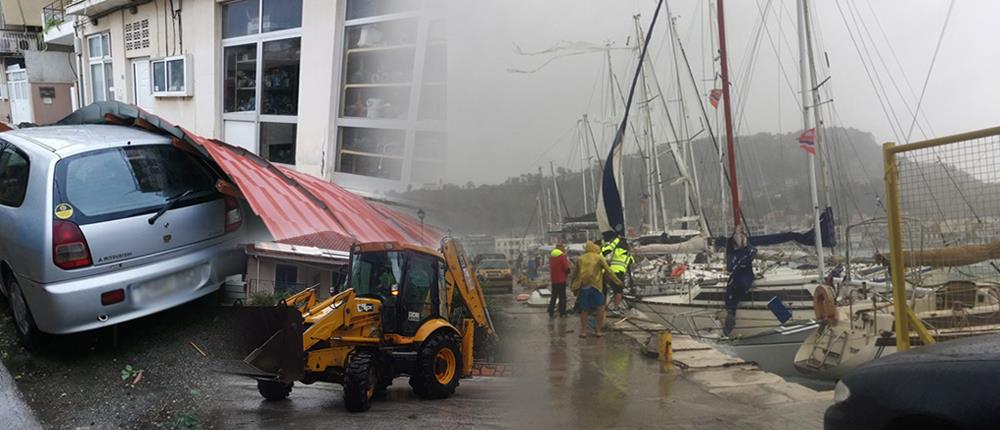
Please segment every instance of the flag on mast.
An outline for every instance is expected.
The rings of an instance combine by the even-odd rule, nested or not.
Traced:
[[[713,89],[710,91],[709,98],[710,104],[715,108],[717,108],[722,96],[722,90],[718,89]]]
[[[815,128],[810,128],[800,134],[799,138],[800,148],[810,154],[814,155],[816,154],[815,139]]]

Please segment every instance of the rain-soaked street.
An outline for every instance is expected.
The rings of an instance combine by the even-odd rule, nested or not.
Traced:
[[[801,401],[777,401],[756,387],[739,387],[741,381],[712,381],[701,373],[673,369],[661,372],[658,360],[641,355],[637,343],[620,333],[610,332],[603,338],[578,339],[578,319],[572,318],[549,320],[543,309],[509,306],[505,313],[510,322],[509,336],[517,339],[504,343],[513,350],[518,376],[505,378],[472,378],[463,380],[455,395],[447,400],[423,401],[412,394],[405,378],[398,378],[389,390],[388,399],[376,402],[368,412],[356,414],[347,413],[342,405],[342,388],[332,384],[296,385],[289,400],[275,403],[263,402],[251,380],[228,376],[223,379],[230,389],[226,389],[210,422],[229,428],[264,428],[278,425],[305,428],[335,425],[339,428],[601,428],[692,428],[806,429],[822,427],[822,413],[831,401],[817,397]],[[778,378],[761,372],[752,372],[755,378]]]

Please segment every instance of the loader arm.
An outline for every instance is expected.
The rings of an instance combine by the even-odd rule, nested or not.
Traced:
[[[496,332],[485,301],[485,296],[473,267],[469,262],[460,243],[452,238],[445,238],[442,242],[442,253],[446,261],[448,277],[452,280],[454,286],[463,298],[477,327],[484,328],[491,337],[498,337]],[[449,301],[452,293],[449,291]]]
[[[333,336],[339,332],[343,333],[355,328],[369,327],[369,331],[377,331],[380,327],[380,316],[381,306],[373,299],[357,298],[353,289],[348,289],[303,312],[303,316],[308,327],[302,334],[303,351],[307,351],[321,341],[338,340],[356,343],[379,343],[379,337],[367,337],[368,333],[352,336]],[[357,312],[357,302],[364,302],[368,304],[370,310],[365,312]]]

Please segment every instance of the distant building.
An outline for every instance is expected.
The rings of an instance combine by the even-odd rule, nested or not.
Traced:
[[[541,244],[541,242],[538,237],[530,235],[523,237],[511,237],[505,238],[497,237],[495,240],[495,246],[496,252],[503,253],[512,259],[519,253],[527,253],[535,247]]]
[[[465,253],[469,256],[475,256],[480,254],[497,252],[495,240],[493,236],[481,234],[476,235],[470,235],[466,236],[461,239]]]
[[[72,52],[72,47],[47,45],[42,34],[47,25],[43,20],[42,8],[52,0],[0,0],[0,120],[12,124],[28,123],[49,124],[60,119],[72,111],[76,104],[75,94],[76,74]]]

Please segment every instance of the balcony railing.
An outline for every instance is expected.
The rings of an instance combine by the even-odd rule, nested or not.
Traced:
[[[73,0],[56,0],[42,8],[43,20],[43,25],[44,31],[48,31],[51,27],[55,27],[61,24],[65,21],[65,9]]]
[[[29,50],[45,50],[45,43],[39,32],[27,30],[8,30],[2,29],[0,32],[0,53],[6,54],[17,53],[22,53]]]

